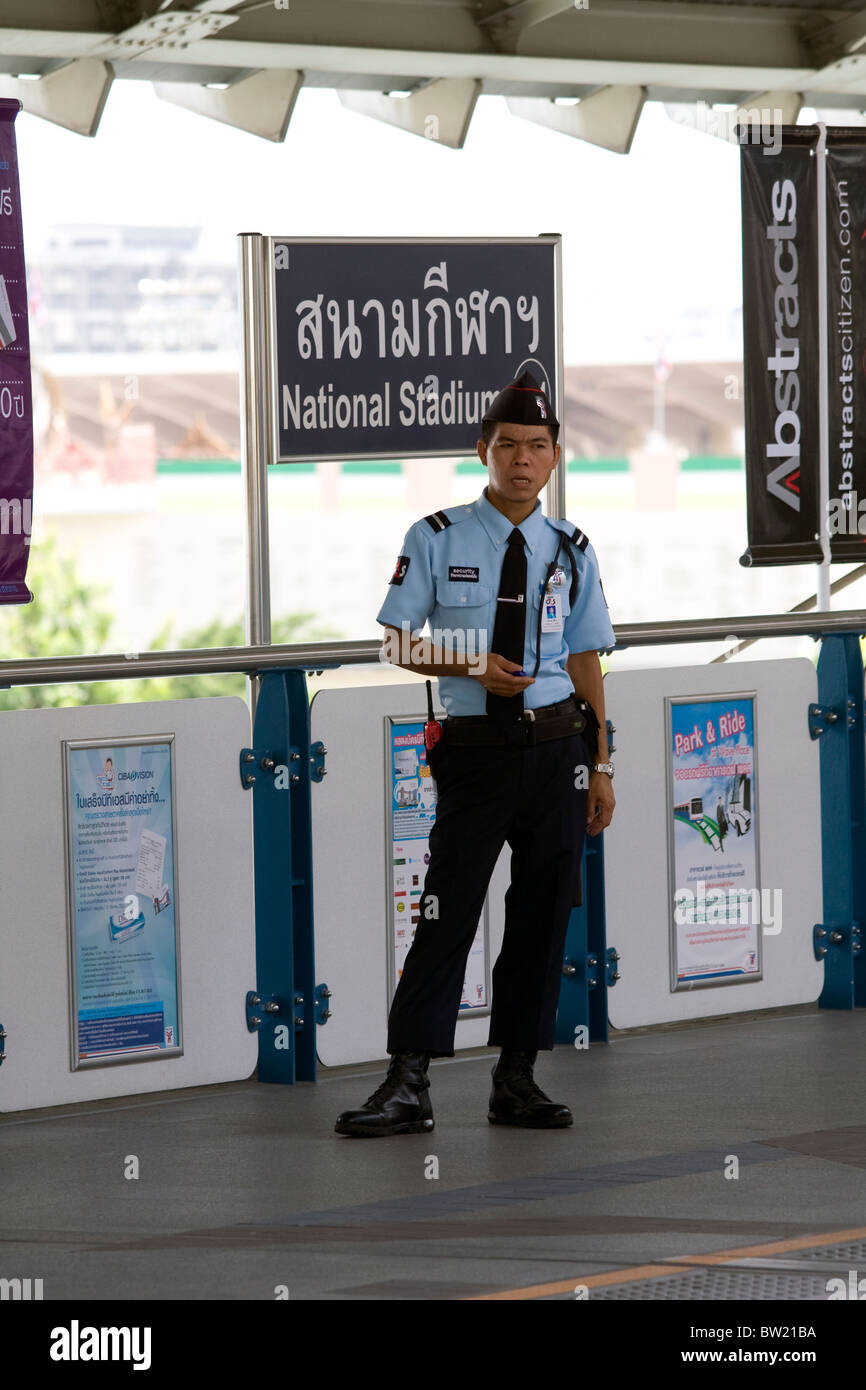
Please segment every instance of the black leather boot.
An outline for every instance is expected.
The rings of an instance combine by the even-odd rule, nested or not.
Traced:
[[[386,1079],[359,1110],[349,1110],[340,1114],[335,1125],[335,1132],[354,1137],[374,1137],[433,1131],[434,1125],[427,1073],[430,1055],[425,1053],[397,1052],[392,1056]]]
[[[488,1118],[491,1123],[536,1128],[558,1128],[570,1126],[573,1122],[573,1117],[568,1107],[551,1101],[533,1081],[533,1067],[537,1056],[537,1052],[503,1051],[492,1072],[493,1080]]]

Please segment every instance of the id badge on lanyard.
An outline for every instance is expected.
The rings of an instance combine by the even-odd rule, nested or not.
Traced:
[[[548,633],[559,632],[563,631],[562,595],[560,591],[549,586],[542,595],[542,615],[541,630]]]

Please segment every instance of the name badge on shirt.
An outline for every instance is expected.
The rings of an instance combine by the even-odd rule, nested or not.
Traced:
[[[557,590],[548,590],[542,596],[542,619],[541,628],[542,632],[563,632],[562,596]]]

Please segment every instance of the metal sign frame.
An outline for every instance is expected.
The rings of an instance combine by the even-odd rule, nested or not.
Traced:
[[[271,640],[268,496],[268,466],[278,461],[275,321],[274,248],[278,245],[307,244],[410,244],[443,247],[451,245],[551,245],[554,253],[555,350],[556,408],[564,416],[564,384],[561,234],[546,233],[534,238],[450,238],[370,237],[363,238],[266,236],[259,233],[240,233],[238,238],[242,340],[241,387],[241,452],[246,502],[245,558],[247,573],[246,641],[248,645],[269,645]],[[560,429],[561,460],[546,487],[545,512],[554,519],[565,516],[565,454],[562,421]],[[397,453],[386,457],[456,457],[451,450],[442,454],[430,449],[418,454]],[[250,694],[253,713],[256,699],[256,679],[252,676]],[[329,455],[333,459],[353,459],[355,454]]]
[[[346,237],[289,237],[269,236],[263,237],[263,290],[265,298],[266,384],[265,394],[270,465],[325,461],[350,461],[373,456],[366,452],[328,453],[327,458],[305,454],[281,455],[279,436],[279,388],[277,347],[275,251],[277,246],[309,245],[358,246],[404,245],[431,248],[432,253],[439,248],[462,245],[527,247],[550,246],[553,251],[553,295],[555,307],[553,385],[556,393],[555,406],[561,416],[563,411],[564,375],[562,343],[562,271],[561,238],[557,233],[528,238],[494,237],[490,238]],[[376,459],[397,459],[455,457],[454,448],[426,448],[422,450],[376,450]]]

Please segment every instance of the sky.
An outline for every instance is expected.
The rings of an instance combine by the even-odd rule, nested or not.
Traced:
[[[739,152],[735,146],[671,121],[659,103],[645,106],[629,156],[618,155],[511,116],[503,97],[480,98],[463,151],[454,151],[346,110],[334,90],[301,90],[284,144],[274,144],[161,102],[148,82],[114,83],[95,139],[86,139],[22,112],[16,125],[26,243],[35,258],[52,225],[68,223],[202,226],[201,253],[214,261],[233,262],[238,231],[256,231],[276,235],[532,236],[546,231],[563,234],[565,362],[653,360],[663,343],[672,361],[689,352],[681,328],[708,313],[722,329],[741,304]]]

